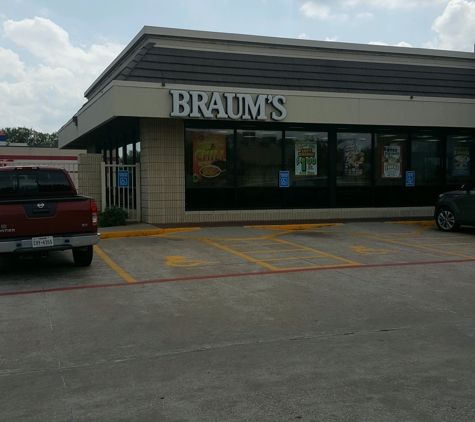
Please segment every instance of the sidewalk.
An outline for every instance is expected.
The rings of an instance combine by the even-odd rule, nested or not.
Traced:
[[[148,236],[157,235],[167,233],[175,233],[200,230],[204,228],[197,226],[160,228],[152,224],[144,223],[131,223],[124,226],[104,227],[99,227],[98,231],[103,239]],[[301,230],[339,225],[347,223],[349,221],[343,221],[312,223],[298,223],[289,221],[289,222],[278,224],[271,222],[268,224],[259,224],[259,221],[254,224],[249,222],[245,223],[240,226],[234,224],[230,226],[223,223],[222,227],[227,227],[229,230],[243,227],[255,229],[264,228],[274,230]],[[426,220],[410,221],[401,220],[399,221],[385,221],[390,224],[398,224],[430,226],[436,225],[433,220]],[[219,226],[205,227],[211,229],[215,229]]]
[[[98,231],[100,234],[101,239],[115,238],[126,237],[134,237],[156,235],[166,233],[171,233],[176,232],[187,231],[191,228],[160,228],[155,226],[151,224],[143,223],[134,223],[132,224],[128,224],[124,226],[104,227],[99,227]],[[196,227],[191,229],[196,230]]]

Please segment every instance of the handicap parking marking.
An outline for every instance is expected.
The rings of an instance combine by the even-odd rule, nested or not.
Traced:
[[[396,253],[399,251],[395,250],[386,250],[373,248],[369,248],[364,246],[350,246],[351,249],[356,250],[354,251],[361,254],[372,255],[383,255],[392,253]]]
[[[166,260],[165,265],[173,267],[178,267],[182,268],[193,267],[203,265],[210,265],[219,264],[219,262],[210,262],[198,260],[189,260],[184,256],[165,256]]]
[[[273,271],[277,271],[297,269],[308,269],[325,267],[350,266],[356,266],[361,265],[360,263],[340,257],[318,250],[280,239],[275,238],[276,234],[257,238],[235,239],[213,239],[199,238],[203,242],[248,260]],[[310,260],[317,260],[322,261],[319,265],[313,264],[309,265]],[[286,264],[284,267],[278,265],[279,263]],[[289,266],[289,262],[294,262],[294,264]]]
[[[247,260],[255,263],[273,271],[279,270],[278,268],[266,263],[261,260],[254,258],[250,256],[245,253],[238,251],[232,248],[225,245],[226,240],[220,239],[212,239],[200,238],[199,240],[205,243],[225,251],[233,254]],[[230,241],[234,242],[233,247],[236,247],[236,239],[231,239]]]

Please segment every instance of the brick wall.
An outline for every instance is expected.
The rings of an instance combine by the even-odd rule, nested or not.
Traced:
[[[101,168],[102,154],[78,154],[78,176],[77,191],[82,195],[94,198],[97,203],[99,209],[101,209],[102,204],[101,181]]]
[[[185,198],[184,142],[184,127],[183,120],[144,118],[140,120],[140,142],[141,178],[142,190],[141,194],[142,208],[142,221],[149,223],[179,223],[184,222]]]

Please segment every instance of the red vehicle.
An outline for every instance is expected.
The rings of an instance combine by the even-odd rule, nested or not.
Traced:
[[[77,266],[87,266],[91,264],[93,257],[93,245],[99,241],[100,236],[97,232],[98,222],[98,212],[96,202],[91,198],[78,195],[70,176],[64,169],[53,167],[23,167],[0,167],[0,254],[7,253],[17,254],[22,258],[30,258],[36,256],[47,256],[50,251],[72,250],[74,262]]]

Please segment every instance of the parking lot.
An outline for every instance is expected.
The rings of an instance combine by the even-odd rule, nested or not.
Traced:
[[[58,252],[41,261],[23,261],[0,257],[0,406],[3,420],[19,421],[470,421],[475,420],[475,228],[463,228],[457,233],[442,233],[430,222],[357,222],[314,225],[191,228],[144,232],[108,231],[96,247],[91,267],[74,268],[71,252]]]

